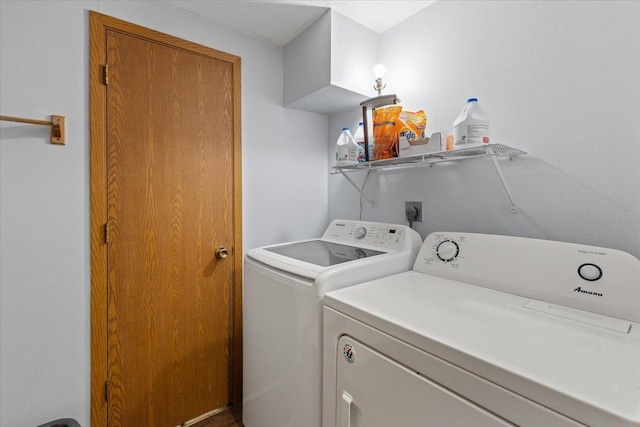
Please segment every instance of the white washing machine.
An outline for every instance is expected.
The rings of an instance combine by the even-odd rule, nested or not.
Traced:
[[[321,238],[272,246],[250,250],[245,257],[244,272],[243,339],[243,422],[246,427],[317,427],[321,426],[322,368],[322,329],[323,297],[326,292],[411,269],[422,243],[420,236],[407,226],[357,221],[336,220],[331,223]]]
[[[433,233],[426,238],[413,270],[326,294],[324,322],[323,427],[508,426],[640,426],[640,260],[624,252],[590,246],[524,238],[458,233]]]

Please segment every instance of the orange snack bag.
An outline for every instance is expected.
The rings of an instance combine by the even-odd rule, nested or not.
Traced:
[[[389,105],[391,106],[380,107],[373,110],[374,138],[374,150],[372,160],[386,159],[398,156],[398,128],[397,123],[402,107],[398,105]]]
[[[408,141],[412,142],[426,138],[425,137],[425,130],[427,123],[427,117],[423,110],[417,112],[403,111],[399,114],[398,132],[399,137],[404,136]]]

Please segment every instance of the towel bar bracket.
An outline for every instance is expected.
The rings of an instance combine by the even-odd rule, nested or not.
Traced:
[[[52,115],[51,138],[51,143],[56,144],[65,145],[66,141],[65,134],[66,136],[65,121],[65,116]]]
[[[0,115],[0,120],[24,123],[30,124],[50,126],[51,128],[51,133],[50,142],[53,144],[62,145],[66,145],[66,120],[65,116],[55,115],[51,115],[51,121],[38,120],[16,117]]]

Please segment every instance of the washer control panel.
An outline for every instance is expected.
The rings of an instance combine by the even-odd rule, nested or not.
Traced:
[[[401,251],[406,250],[411,247],[417,241],[421,240],[418,234],[407,226],[391,224],[360,221],[335,220],[330,225],[325,232],[322,239],[338,243],[386,251]]]

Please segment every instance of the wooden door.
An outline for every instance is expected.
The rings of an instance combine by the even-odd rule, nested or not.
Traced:
[[[149,30],[132,32],[103,25],[106,52],[103,85],[105,92],[105,167],[102,182],[105,187],[106,241],[105,316],[106,426],[125,426],[172,427],[240,401],[239,365],[241,361],[239,327],[240,259],[239,234],[239,93],[237,58],[204,49],[195,50],[181,41],[149,37]],[[228,258],[216,257],[216,249],[223,247],[229,252]]]

